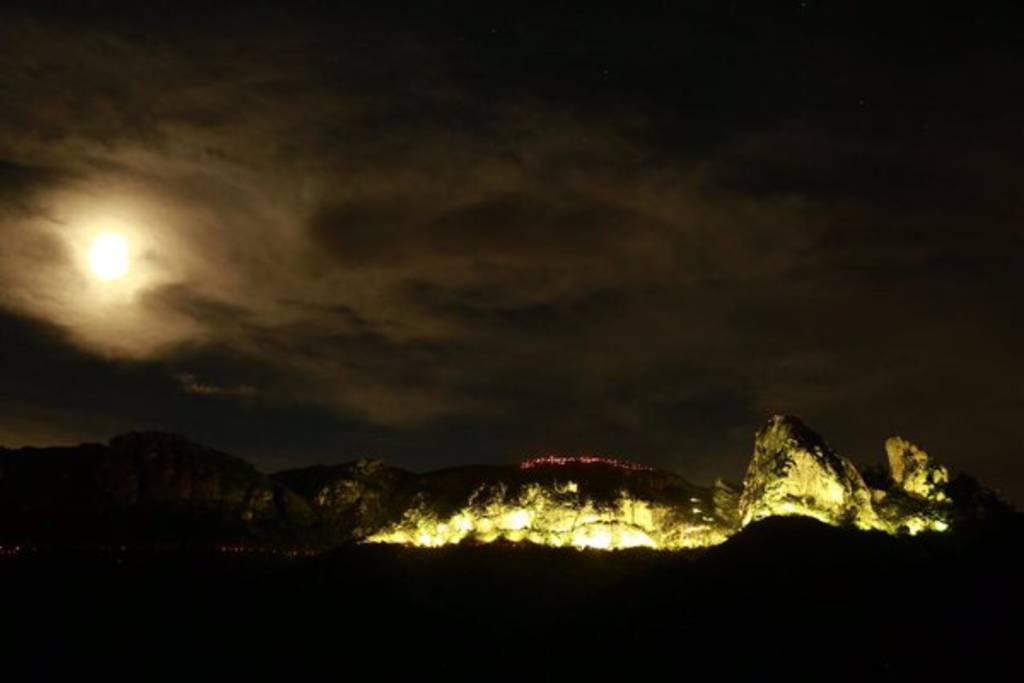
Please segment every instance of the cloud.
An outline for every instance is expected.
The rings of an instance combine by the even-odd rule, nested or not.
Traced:
[[[253,387],[247,385],[229,386],[229,387],[210,384],[205,382],[192,373],[183,373],[178,376],[179,382],[184,390],[190,393],[211,396],[227,396],[250,397],[256,393]]]
[[[880,133],[841,134],[850,114],[833,105],[788,118],[723,87],[697,63],[655,74],[659,58],[644,45],[615,57],[634,79],[612,91],[588,95],[604,78],[581,59],[570,74],[517,71],[501,47],[476,53],[433,35],[340,21],[329,25],[257,12],[226,38],[223,28],[96,19],[77,24],[13,15],[0,28],[5,105],[0,115],[0,307],[54,328],[85,357],[152,369],[166,380],[157,391],[244,411],[275,411],[328,433],[330,421],[399,451],[441,458],[450,446],[464,457],[497,458],[535,447],[617,449],[669,464],[685,461],[707,473],[724,460],[736,471],[747,458],[752,427],[769,411],[799,412],[858,451],[882,440],[895,421],[944,443],[967,444],[969,432],[932,427],[978,401],[995,412],[1013,398],[987,387],[1000,368],[1017,377],[1020,326],[1010,323],[1019,240],[1012,160],[980,153],[971,139],[901,144]],[[126,235],[133,252],[131,275],[119,286],[102,288],[82,270],[82,254],[95,232],[114,226]],[[168,412],[193,410],[168,397]],[[120,404],[109,411],[139,418]],[[739,81],[756,82],[760,66]]]

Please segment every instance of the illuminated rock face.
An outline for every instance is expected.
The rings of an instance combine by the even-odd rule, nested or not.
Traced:
[[[931,462],[925,453],[905,440],[897,438],[888,440],[886,445],[891,471],[891,480],[877,483],[878,488],[871,488],[851,462],[832,451],[819,436],[794,417],[776,416],[756,435],[754,455],[747,472],[739,508],[741,525],[775,515],[798,515],[809,516],[834,525],[852,525],[862,529],[880,530],[892,534],[916,534],[923,531],[946,531],[950,522],[950,501],[942,489],[948,478],[945,468]]]
[[[644,547],[659,549],[674,549],[703,547],[723,542],[733,530],[717,516],[705,500],[693,497],[683,505],[668,505],[636,497],[624,489],[614,499],[601,501],[587,495],[574,480],[549,484],[530,483],[514,491],[502,484],[482,486],[471,495],[466,505],[450,514],[439,514],[424,500],[406,511],[400,520],[367,538],[368,542],[397,543],[431,547],[467,541],[479,543],[527,541],[546,546],[609,549]]]
[[[932,501],[910,495],[898,488],[887,491],[877,490],[873,492],[875,499],[874,507],[878,518],[876,528],[891,534],[904,534],[915,535],[924,531],[945,531],[949,528],[952,510],[947,500],[943,502]]]
[[[949,474],[945,467],[931,461],[927,453],[912,443],[900,437],[892,437],[886,441],[885,446],[892,478],[895,484],[911,496],[942,503],[947,498],[943,489],[949,480]]]
[[[916,446],[898,436],[886,441],[889,468],[868,467],[861,473],[795,417],[775,417],[756,435],[754,453],[741,490],[720,480],[710,487],[695,486],[673,473],[630,461],[589,456],[548,455],[507,466],[466,466],[415,474],[371,460],[287,470],[267,477],[242,460],[165,433],[127,434],[112,440],[109,446],[86,444],[72,448],[0,450],[0,537],[42,541],[197,542],[231,540],[239,545],[271,543],[324,547],[356,541],[403,544],[430,547],[456,543],[525,542],[551,546],[609,549],[638,547],[665,550],[714,546],[757,519],[779,515],[805,515],[833,525],[847,525],[899,534],[939,531],[1013,513],[993,495],[960,477],[947,486],[948,472]]]
[[[714,483],[712,495],[716,512],[728,525],[732,529],[739,528],[740,518],[739,509],[741,492],[719,477]]]
[[[545,456],[507,467],[468,466],[414,475],[373,461],[357,461],[340,466],[307,468],[275,475],[280,482],[309,499],[334,539],[431,547],[462,543],[525,542],[549,546],[604,549],[643,548],[670,550],[717,545],[751,522],[775,515],[804,515],[831,524],[902,533],[946,529],[949,511],[938,490],[922,489],[918,481],[937,482],[946,472],[929,462],[920,450],[901,445],[898,482],[882,472],[870,488],[856,468],[795,417],[776,416],[756,435],[754,453],[741,490],[719,480],[711,487],[696,487],[674,474],[635,463],[588,456]]]
[[[952,502],[945,489],[949,479],[946,468],[932,461],[926,453],[911,442],[899,437],[891,437],[885,444],[889,467],[889,480],[873,491],[875,506],[883,529],[891,533],[908,533],[912,535],[924,531],[944,531],[950,526],[952,515]]]
[[[853,524],[862,528],[876,528],[877,520],[872,504],[871,492],[852,463],[831,450],[823,440],[795,417],[776,416],[756,435],[754,453],[746,474],[739,509],[741,525],[775,515],[801,515],[813,517],[830,524]]]

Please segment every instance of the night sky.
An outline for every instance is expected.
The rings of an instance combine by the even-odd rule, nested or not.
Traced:
[[[935,3],[622,3],[612,12],[596,4],[534,12],[519,3],[309,4],[227,3],[7,3],[0,11],[0,443],[10,446],[102,440],[130,428],[172,431],[245,457],[267,470],[369,456],[418,470],[464,463],[506,463],[543,452],[595,453],[668,467],[700,483],[743,476],[755,432],[773,412],[799,415],[854,461],[882,463],[884,438],[898,433],[1020,503],[1024,500],[1024,327],[1021,314],[1024,195],[1024,14],[1009,3],[963,3],[947,14]],[[90,251],[103,233],[126,244],[128,270],[122,277],[98,278]]]

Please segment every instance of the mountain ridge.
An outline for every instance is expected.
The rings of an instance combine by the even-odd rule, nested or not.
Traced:
[[[754,454],[741,488],[721,481],[700,487],[671,471],[595,458],[548,458],[517,465],[461,465],[417,473],[365,458],[332,465],[315,465],[265,474],[241,458],[162,432],[131,432],[112,438],[109,443],[47,448],[0,449],[0,540],[45,543],[134,543],[274,545],[320,548],[365,541],[433,546],[451,543],[525,542],[595,548],[647,547],[673,549],[717,545],[757,519],[783,515],[811,516],[831,524],[903,534],[945,530],[951,524],[968,527],[986,518],[1013,514],[1012,508],[965,475],[950,481],[947,471],[911,442],[895,438],[886,443],[889,472],[856,466],[830,449],[823,439],[796,417],[775,415],[755,437]]]

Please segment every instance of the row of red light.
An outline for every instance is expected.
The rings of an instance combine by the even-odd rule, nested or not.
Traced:
[[[654,468],[643,464],[622,460],[589,455],[575,456],[546,455],[532,458],[522,461],[519,465],[520,469],[526,470],[538,467],[602,464],[622,469],[636,471],[653,471]]]

